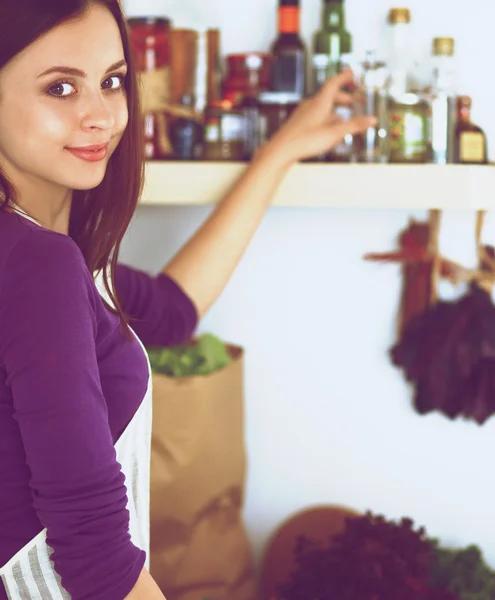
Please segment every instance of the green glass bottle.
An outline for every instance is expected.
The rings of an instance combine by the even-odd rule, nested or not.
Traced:
[[[322,54],[329,57],[328,76],[332,76],[341,71],[341,56],[352,52],[352,37],[350,33],[346,28],[345,17],[345,4],[344,0],[324,0],[323,8],[322,25],[321,29],[317,31],[314,37],[314,55]]]
[[[314,34],[313,49],[313,94],[317,91],[326,80],[336,75],[348,66],[348,58],[352,51],[352,36],[346,28],[345,17],[345,0],[323,0],[322,27]],[[349,162],[352,154],[352,136],[349,135],[326,155],[317,159],[333,162]],[[352,112],[349,107],[342,106],[335,109],[335,113],[343,120],[348,120]]]

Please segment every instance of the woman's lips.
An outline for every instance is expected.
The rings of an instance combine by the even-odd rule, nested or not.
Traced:
[[[66,147],[67,152],[68,151],[76,157],[82,160],[89,162],[96,162],[104,160],[107,157],[109,144],[107,142],[106,144],[96,145],[87,146],[78,148]]]

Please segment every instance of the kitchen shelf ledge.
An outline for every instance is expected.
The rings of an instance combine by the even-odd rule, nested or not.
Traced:
[[[321,207],[363,209],[470,209],[474,210],[495,208],[495,164],[485,165],[373,165],[300,163],[290,169],[274,199],[273,206],[296,207]],[[214,162],[151,161],[146,164],[145,186],[141,200],[141,205],[192,206],[216,204],[246,168],[246,163]]]

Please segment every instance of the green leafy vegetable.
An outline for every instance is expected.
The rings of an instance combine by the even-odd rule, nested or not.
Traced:
[[[436,558],[432,574],[432,583],[435,587],[446,588],[451,592],[458,596],[460,600],[495,600],[495,574],[487,565],[479,548],[473,545],[463,549],[452,549],[440,547],[438,540],[431,540],[435,546]]]
[[[232,358],[225,343],[212,334],[204,334],[192,343],[166,348],[147,348],[148,355],[153,373],[165,375],[176,378],[195,376],[200,375],[205,376],[224,368],[231,362]]]

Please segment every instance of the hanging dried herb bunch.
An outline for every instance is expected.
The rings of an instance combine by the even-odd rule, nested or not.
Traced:
[[[413,307],[402,314],[398,341],[391,350],[391,359],[394,365],[402,369],[406,378],[413,385],[415,409],[422,415],[437,410],[451,419],[462,417],[482,424],[495,413],[495,307],[490,296],[495,282],[495,250],[490,246],[483,246],[481,236],[485,213],[481,211],[477,214],[476,237],[478,252],[478,268],[471,271],[441,257],[438,251],[439,211],[430,211],[429,251],[422,247],[415,255],[409,251],[402,253],[405,265],[414,280],[405,280],[402,307]],[[469,282],[467,294],[452,303],[438,300],[436,293],[438,277],[445,277],[455,282]],[[368,255],[372,260],[391,260],[384,255]],[[413,301],[407,299],[414,293],[420,293],[421,297]],[[432,285],[427,285],[430,277]],[[417,291],[414,284],[419,284]]]

